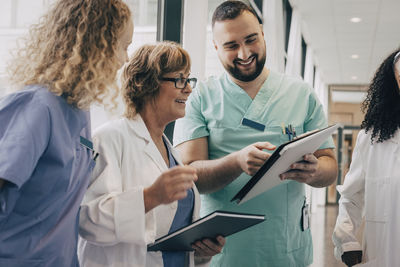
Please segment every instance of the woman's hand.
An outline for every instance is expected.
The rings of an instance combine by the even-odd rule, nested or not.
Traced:
[[[197,179],[196,169],[190,166],[176,166],[162,173],[153,184],[149,187],[144,189],[144,194],[145,212],[147,212],[159,205],[163,204],[167,204],[177,200],[187,197],[187,190],[193,187],[194,183]]]
[[[223,247],[225,244],[225,238],[221,236],[217,236],[215,240],[207,239],[199,240],[192,244],[192,247],[195,251],[195,256],[198,257],[211,257],[221,252]]]

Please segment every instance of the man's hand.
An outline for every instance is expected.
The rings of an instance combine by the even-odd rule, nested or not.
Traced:
[[[225,244],[225,238],[221,236],[217,236],[215,240],[215,241],[208,239],[199,240],[192,244],[192,247],[195,251],[195,256],[198,257],[211,257],[221,252],[223,247]]]
[[[295,163],[290,166],[290,170],[280,175],[281,180],[285,180],[288,179],[297,181],[302,183],[306,183],[308,184],[313,182],[317,177],[318,164],[318,160],[314,155],[310,153],[303,156],[303,160]]]
[[[361,263],[362,259],[362,251],[358,250],[359,251],[348,251],[343,253],[341,259],[342,257],[342,260],[346,265],[350,267],[355,265]]]
[[[281,180],[289,179],[304,183],[314,187],[323,187],[327,186],[331,184],[336,180],[337,174],[337,164],[334,153],[333,149],[320,149],[312,154],[308,154],[304,155],[302,160],[298,162],[294,163],[290,166],[290,170],[280,175]]]
[[[277,147],[268,142],[257,142],[246,147],[236,152],[237,164],[240,166],[241,170],[251,176],[255,174],[264,163],[270,156],[270,154],[262,150],[264,149],[269,150],[273,150]]]

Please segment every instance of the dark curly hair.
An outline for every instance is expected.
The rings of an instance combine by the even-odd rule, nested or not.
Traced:
[[[394,71],[394,60],[396,55],[400,50],[398,49],[385,59],[376,72],[374,77],[369,87],[366,99],[362,102],[362,111],[366,113],[363,121],[360,127],[366,131],[364,132],[372,131],[371,138],[371,143],[376,142],[382,142],[393,137],[398,128],[400,128],[400,98],[399,87],[397,83]]]

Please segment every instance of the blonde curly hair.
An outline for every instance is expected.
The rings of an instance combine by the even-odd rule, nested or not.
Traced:
[[[158,95],[160,86],[160,80],[165,74],[180,71],[189,72],[191,67],[191,61],[188,52],[182,48],[179,44],[169,41],[164,41],[154,45],[150,44],[144,45],[137,49],[124,69],[122,75],[122,92],[126,108],[124,115],[128,118],[132,119],[136,114],[141,112],[148,101],[155,98]]]
[[[20,48],[14,58],[10,63],[8,69],[11,82],[22,87],[27,85],[38,84],[46,86],[54,94],[64,97],[68,103],[79,108],[88,108],[92,102],[104,103],[109,97],[113,103],[118,94],[115,78],[120,65],[117,58],[118,39],[131,18],[131,12],[127,5],[121,0],[59,0],[52,7],[40,20],[38,24],[31,26],[28,37],[24,39],[24,46]]]

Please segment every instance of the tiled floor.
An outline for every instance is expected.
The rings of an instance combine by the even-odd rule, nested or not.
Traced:
[[[313,213],[311,217],[311,228],[313,240],[314,254],[314,263],[309,267],[345,267],[346,265],[336,260],[333,254],[333,245],[331,236],[335,225],[338,209],[336,205],[329,205],[325,207],[318,207],[316,213]]]

